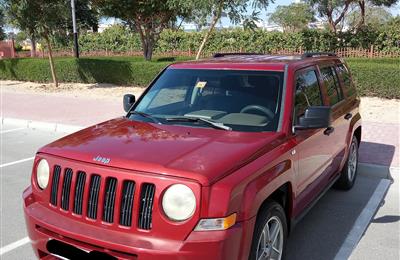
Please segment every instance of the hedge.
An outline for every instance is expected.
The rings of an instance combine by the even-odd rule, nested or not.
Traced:
[[[306,29],[300,32],[286,33],[275,31],[270,32],[260,29],[254,30],[244,30],[239,28],[214,31],[206,45],[204,52],[232,51],[257,52],[266,53],[281,50],[297,50],[301,49],[307,51],[319,50],[320,51],[331,51],[345,47],[369,49],[373,45],[375,50],[393,52],[400,52],[400,18],[396,18],[390,23],[375,29],[371,27],[365,27],[356,33],[350,31],[342,32],[336,35],[327,30]],[[80,47],[82,51],[141,51],[142,46],[138,34],[121,25],[115,25],[108,28],[101,33],[85,33],[80,35],[79,40]],[[169,29],[162,31],[155,47],[155,52],[159,53],[175,51],[190,51],[195,52],[199,47],[203,37],[206,32],[185,32],[181,30],[173,30]],[[54,39],[55,49],[60,50],[67,49],[72,50],[72,37],[66,41],[60,42]]]
[[[170,63],[169,61],[162,61],[146,62],[139,58],[83,58],[79,59],[69,58],[55,58],[55,64],[58,80],[62,82],[104,83],[125,84],[143,86],[149,83],[154,76]],[[6,79],[41,82],[51,82],[52,78],[48,60],[44,59],[25,58],[23,59],[16,59],[0,60],[0,79]]]
[[[55,64],[58,78],[60,82],[73,82],[94,83],[99,82],[128,85],[142,86],[146,86],[155,76],[159,72],[177,58],[162,58],[156,59],[151,62],[146,62],[140,57],[100,57],[96,58],[82,58],[78,60],[73,58],[55,58]],[[370,59],[364,58],[356,59],[352,58],[346,60],[349,65],[353,75],[358,91],[361,96],[375,96],[385,98],[400,98],[400,60],[387,58],[383,59]],[[31,81],[42,82],[51,82],[51,77],[48,60],[46,59],[38,59],[26,58],[24,59],[16,59],[0,60],[0,79]],[[186,58],[178,58],[179,59],[188,59]]]

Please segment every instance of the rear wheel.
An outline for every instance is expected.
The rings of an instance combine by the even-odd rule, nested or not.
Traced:
[[[357,175],[358,163],[358,141],[356,136],[353,136],[352,141],[349,148],[349,152],[347,160],[341,172],[341,174],[337,182],[336,182],[334,187],[340,189],[344,190],[348,190],[352,188],[354,184]]]
[[[263,208],[258,215],[253,236],[251,252],[250,255],[249,260],[283,260],[286,246],[287,232],[287,225],[285,213],[281,205],[273,201],[269,201]]]

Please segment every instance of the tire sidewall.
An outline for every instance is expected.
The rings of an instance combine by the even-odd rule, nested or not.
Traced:
[[[256,255],[258,243],[261,233],[264,227],[270,218],[274,216],[279,218],[282,224],[283,228],[283,250],[281,260],[285,259],[285,251],[287,243],[287,238],[288,230],[286,216],[284,211],[280,204],[272,201],[262,208],[257,217],[257,218],[253,234],[251,249],[249,257],[249,260],[256,260]]]
[[[358,165],[359,156],[358,149],[358,141],[356,137],[354,136],[353,136],[351,144],[350,143],[349,153],[345,166],[343,174],[347,177],[348,186],[351,188],[354,184],[357,177]],[[348,178],[348,173],[349,169],[348,166],[350,158],[351,147],[354,143],[356,151],[356,161],[355,172],[353,177],[351,180]]]

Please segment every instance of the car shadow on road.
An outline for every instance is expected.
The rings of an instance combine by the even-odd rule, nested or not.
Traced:
[[[389,167],[394,155],[395,147],[390,145],[375,143],[363,142],[360,147],[360,155],[365,154],[363,158],[370,158],[366,156],[373,151],[379,153],[383,151],[385,155],[379,156],[373,163],[377,161],[386,163],[381,167],[374,167],[368,164],[363,165],[359,168],[358,175],[354,187],[348,191],[344,191],[332,189],[328,191],[296,226],[289,236],[287,252],[287,259],[327,260],[334,259],[352,229],[355,222],[370,199],[381,180],[385,178],[392,179],[389,172]],[[385,219],[376,219],[375,221],[384,223],[386,221],[399,221],[398,216],[391,216]],[[364,149],[373,149],[369,151],[364,151]]]

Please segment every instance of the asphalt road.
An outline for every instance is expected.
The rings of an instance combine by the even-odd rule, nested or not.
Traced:
[[[332,190],[327,192],[301,221],[290,235],[287,255],[287,259],[333,259],[343,247],[349,236],[371,200],[375,191],[381,182],[388,175],[369,169],[366,165],[359,168],[358,178],[353,189],[347,192]],[[32,159],[37,149],[49,142],[66,134],[30,129],[23,129],[17,126],[7,125],[2,125],[1,132],[0,187],[0,249],[0,259],[36,259],[26,238],[26,232],[22,209],[22,192],[30,183]],[[386,237],[391,244],[389,249],[390,253],[386,259],[392,259],[393,256],[398,258],[398,241],[390,237]],[[363,259],[367,250],[356,249],[357,255],[353,255],[351,259]],[[379,233],[379,225],[377,230],[370,231],[374,234],[378,233],[384,241],[386,236],[393,236],[388,232]],[[362,242],[368,248],[369,243],[373,243],[372,239],[364,236]],[[386,197],[384,201],[393,201],[392,197]],[[392,196],[396,197],[399,193],[395,191]],[[6,247],[7,252],[3,253]],[[366,234],[370,233],[368,229]],[[395,244],[397,241],[397,250]],[[377,253],[382,256],[381,252]]]

